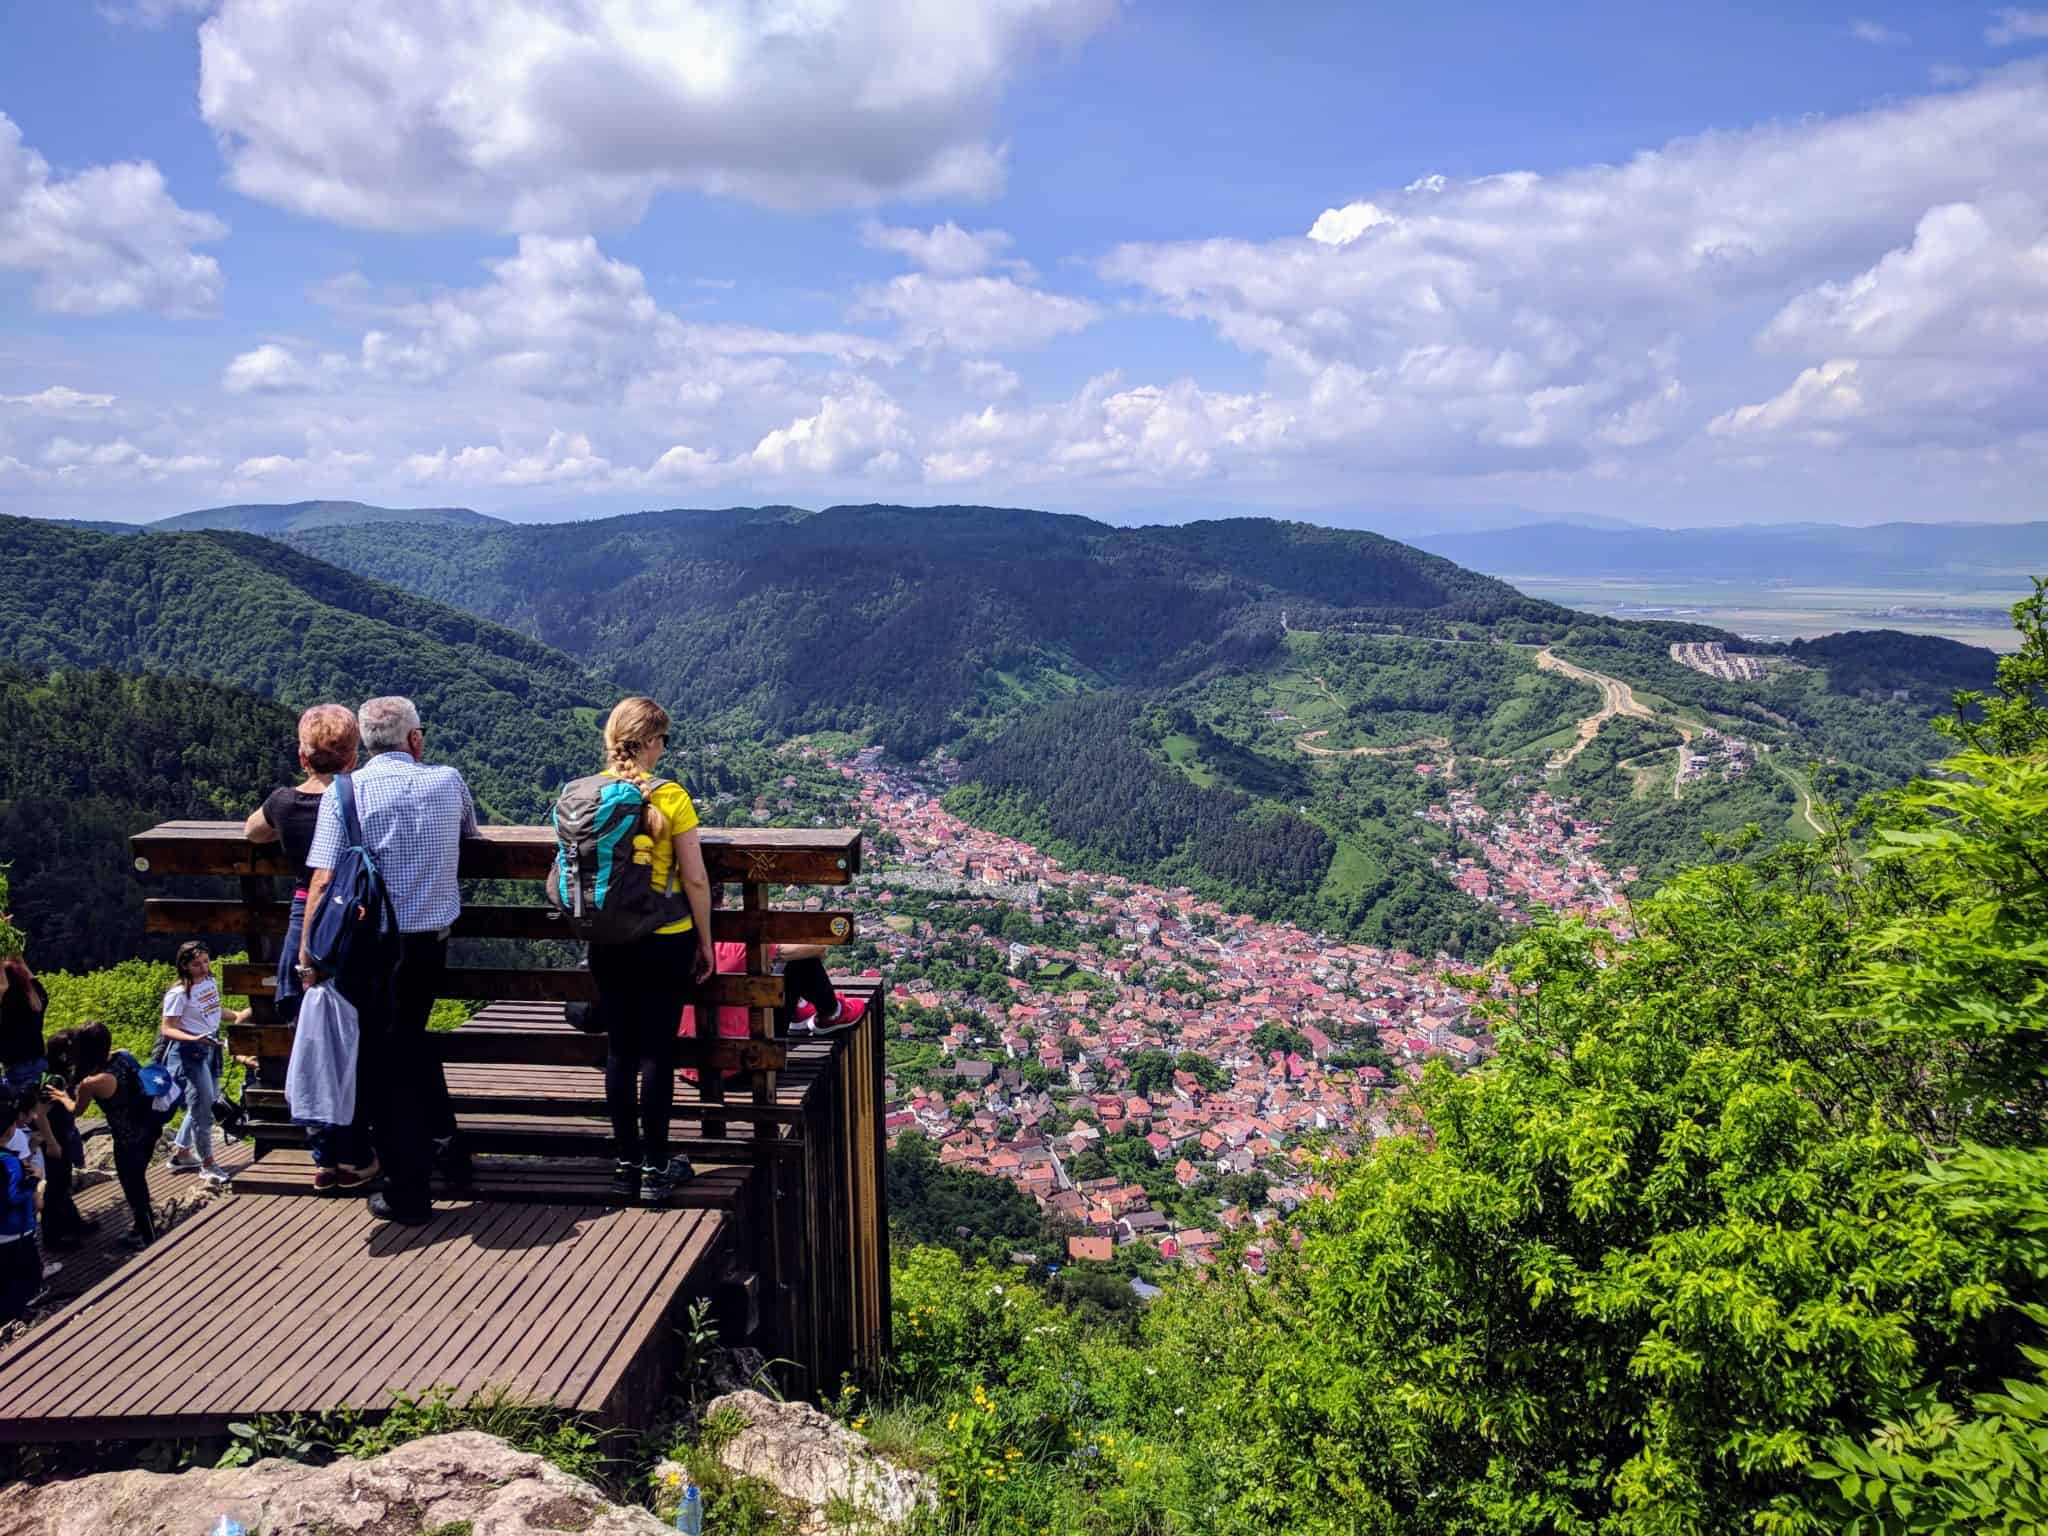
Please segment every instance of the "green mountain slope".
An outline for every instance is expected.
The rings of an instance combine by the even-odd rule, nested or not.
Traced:
[[[462,763],[483,810],[502,819],[532,818],[567,772],[587,767],[594,752],[594,720],[614,695],[573,660],[508,629],[322,563],[281,544],[238,533],[210,532],[130,538],[74,531],[27,519],[0,518],[0,563],[16,575],[0,591],[0,658],[33,669],[116,667],[226,683],[297,708],[329,698],[352,704],[377,693],[405,693],[420,705],[432,756]]]
[[[1253,519],[1122,530],[1082,518],[1011,509],[867,507],[660,512],[564,527],[504,528],[479,536],[429,528],[334,528],[295,537],[295,546],[510,623],[725,726],[769,732],[844,728],[911,755],[948,743],[965,755],[966,779],[953,804],[982,823],[1139,876],[1197,887],[1236,906],[1395,943],[1479,953],[1500,937],[1493,913],[1452,889],[1447,870],[1464,850],[1426,814],[1456,784],[1504,811],[1547,783],[1614,828],[1602,859],[1657,879],[1701,851],[1700,833],[1758,824],[1770,838],[1811,836],[1817,789],[1847,797],[1910,777],[1937,751],[1925,719],[1957,686],[1989,683],[1991,652],[1900,635],[1860,635],[1770,649],[1776,670],[1760,685],[1720,683],[1670,661],[1673,640],[1734,639],[1702,625],[1627,623],[1571,613],[1432,555],[1374,535]],[[1540,648],[1643,689],[1643,718],[1612,720],[1566,761],[1581,721],[1603,708],[1597,685],[1538,664]],[[1679,777],[1683,739],[1711,729],[1739,737],[1751,753],[1747,772]]]
[[[39,965],[75,969],[109,965],[142,952],[142,887],[125,854],[125,838],[161,820],[245,816],[263,792],[293,774],[295,714],[280,704],[226,685],[102,670],[46,673],[0,664],[0,855],[10,867],[14,922],[29,935]]]
[[[1607,829],[1598,857],[1612,875],[1634,866],[1644,890],[1704,855],[1703,835],[1757,826],[1768,844],[1814,836],[1815,796],[1844,802],[1913,777],[1940,753],[1929,719],[1958,687],[1989,686],[1993,653],[1925,637],[1877,633],[1793,648],[1757,683],[1723,682],[1677,665],[1667,651],[1679,629],[1576,616],[1546,646],[1404,634],[1352,620],[1286,634],[1178,683],[1112,700],[1080,700],[1014,726],[968,753],[949,805],[971,820],[1146,879],[1191,886],[1232,906],[1399,946],[1471,956],[1489,951],[1505,932],[1491,910],[1452,888],[1456,859],[1471,852],[1444,822],[1452,794],[1468,795],[1495,817],[1515,812],[1539,789],[1568,798]],[[1636,717],[1599,718],[1607,703],[1597,675],[1628,681]],[[1223,828],[1245,857],[1215,855]],[[1559,659],[1595,676],[1573,676],[1548,664]]]
[[[1283,609],[1297,621],[1330,611],[1428,629],[1463,623],[1554,622],[1564,613],[1495,581],[1377,535],[1247,519],[1164,528],[1115,528],[1083,518],[1009,509],[863,506],[808,513],[789,508],[659,512],[573,525],[500,528],[483,533],[377,527],[323,530],[294,537],[295,546],[381,580],[466,606],[707,714],[735,709],[771,732],[832,728],[860,731],[912,755],[1089,685],[1148,685],[1230,659],[1256,634],[1277,633]]]
[[[241,531],[273,538],[320,528],[397,524],[416,524],[470,529],[504,527],[502,520],[461,507],[390,508],[349,501],[306,501],[288,504],[243,504],[202,509],[160,519],[144,526],[151,532],[177,532],[219,530]]]

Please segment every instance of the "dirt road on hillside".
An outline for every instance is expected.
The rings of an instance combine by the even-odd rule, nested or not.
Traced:
[[[1295,741],[1296,749],[1308,755],[1328,757],[1368,757],[1397,755],[1418,751],[1439,751],[1449,748],[1448,739],[1441,737],[1426,737],[1403,743],[1381,746],[1363,746],[1341,749],[1324,747],[1314,744],[1331,733],[1326,728],[1303,733]]]
[[[1623,717],[1667,725],[1681,737],[1671,796],[1681,798],[1680,784],[1694,736],[1694,726],[1675,717],[1661,716],[1636,700],[1628,682],[1563,660],[1546,646],[1535,658],[1539,668],[1593,684],[1600,689],[1602,701],[1600,708],[1579,721],[1573,746],[1551,757],[1547,771],[1560,771],[1588,746],[1608,719]]]

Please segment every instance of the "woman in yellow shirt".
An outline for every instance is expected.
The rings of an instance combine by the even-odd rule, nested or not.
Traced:
[[[635,864],[645,864],[655,890],[669,891],[672,873],[679,872],[690,915],[628,943],[589,945],[589,964],[607,1037],[605,1089],[616,1149],[614,1190],[649,1204],[665,1203],[677,1181],[692,1176],[687,1158],[669,1156],[678,1018],[693,989],[714,974],[709,884],[699,839],[697,813],[684,787],[655,777],[654,770],[667,749],[670,717],[652,698],[630,697],[615,706],[603,731],[610,775],[638,782],[650,803],[647,835],[636,840]]]

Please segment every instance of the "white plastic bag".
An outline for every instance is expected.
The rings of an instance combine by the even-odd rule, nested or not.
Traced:
[[[355,1113],[359,1028],[357,1010],[331,985],[324,981],[308,990],[301,1000],[286,1078],[287,1104],[293,1121],[338,1125],[350,1123]]]

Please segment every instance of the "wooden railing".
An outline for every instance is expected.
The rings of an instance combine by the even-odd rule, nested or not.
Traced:
[[[694,1157],[753,1165],[742,1228],[753,1270],[765,1284],[771,1351],[796,1362],[804,1387],[832,1382],[840,1370],[878,1368],[888,1339],[888,1262],[883,1170],[883,1001],[880,987],[851,982],[855,995],[873,994],[861,1026],[805,1051],[802,1094],[778,1092],[778,1078],[791,1068],[792,1042],[775,1039],[773,1021],[784,987],[771,965],[772,944],[846,944],[855,930],[850,912],[777,909],[766,901],[771,887],[845,886],[861,869],[857,830],[706,829],[701,840],[714,891],[713,937],[747,945],[745,974],[719,975],[699,992],[697,1038],[677,1041],[677,1067],[697,1070],[695,1085],[679,1085],[677,1146]],[[282,1091],[293,1035],[271,1002],[275,962],[290,911],[277,882],[291,875],[276,844],[250,844],[237,823],[172,821],[130,839],[137,870],[147,876],[237,876],[241,899],[158,897],[144,904],[148,932],[239,940],[251,959],[222,967],[223,989],[249,996],[253,1018],[227,1030],[230,1051],[252,1063],[244,1098],[259,1156],[304,1138],[289,1120]],[[457,1115],[534,1117],[529,1121],[492,1122],[477,1144],[487,1150],[558,1158],[604,1151],[587,1101],[521,1089],[509,1086],[457,1096]],[[565,1029],[491,1028],[488,1015],[458,1030],[428,1036],[441,1062],[526,1068],[601,1066],[604,1038]],[[596,996],[588,971],[568,968],[450,966],[440,991],[443,997],[510,1003],[562,1003]],[[459,873],[464,879],[538,883],[554,861],[555,836],[545,827],[491,827],[462,845]],[[545,905],[465,904],[451,931],[455,939],[570,940],[564,922]],[[749,1038],[717,1039],[714,1009],[748,1008]],[[727,1098],[727,1072],[746,1073],[746,1097]],[[722,900],[735,885],[741,894],[737,908]]]

